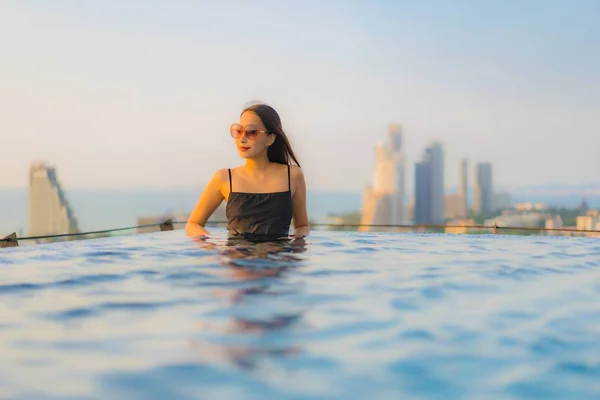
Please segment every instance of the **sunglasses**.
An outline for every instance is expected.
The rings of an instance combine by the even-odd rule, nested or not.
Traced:
[[[255,139],[258,134],[262,132],[267,133],[270,132],[259,130],[255,125],[251,124],[247,125],[244,128],[241,124],[233,123],[230,128],[230,133],[233,138],[237,139],[245,133],[246,137],[249,139]]]

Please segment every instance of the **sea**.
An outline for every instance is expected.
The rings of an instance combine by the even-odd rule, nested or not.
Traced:
[[[172,188],[166,189],[65,189],[66,196],[78,221],[79,228],[84,231],[109,229],[136,225],[139,217],[165,214],[171,212],[190,212],[194,207],[202,188]],[[309,217],[314,222],[326,222],[329,213],[346,213],[361,210],[362,193],[358,191],[345,191],[309,190],[307,194],[307,205]],[[0,234],[17,232],[18,236],[26,236],[28,220],[28,188],[0,188]],[[582,202],[582,195],[544,196],[532,194],[517,194],[512,195],[512,202],[540,202],[559,207],[576,207]],[[600,207],[600,195],[585,197],[590,207]],[[410,203],[410,197],[407,196],[406,205]]]

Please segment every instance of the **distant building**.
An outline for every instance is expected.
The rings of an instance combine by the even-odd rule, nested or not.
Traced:
[[[362,200],[361,212],[362,212],[361,224],[368,225],[374,224],[372,223],[378,219],[374,217],[377,212],[379,199],[375,194],[372,186],[370,185],[365,188],[363,193]],[[368,227],[360,227],[358,231],[368,231],[371,229]]]
[[[492,207],[492,211],[505,210],[511,208],[512,204],[512,200],[511,195],[510,193],[494,193],[493,196]]]
[[[156,232],[160,231],[160,226],[157,224],[161,224],[170,219],[174,222],[177,221],[186,221],[189,217],[189,213],[179,212],[175,212],[173,213],[167,213],[155,215],[145,216],[141,216],[137,218],[137,226],[136,233],[147,233]],[[182,228],[182,226],[174,226],[174,229]],[[156,225],[154,226],[145,226],[147,225]]]
[[[440,143],[435,142],[424,150],[422,161],[415,163],[414,215],[413,224],[442,224],[444,221],[444,158],[443,150]]]
[[[416,225],[433,224],[433,216],[431,196],[431,167],[430,163],[424,161],[415,164],[415,185],[414,200],[413,223]]]
[[[460,166],[459,189],[459,193],[462,203],[460,216],[465,217],[469,215],[468,190],[468,161],[466,158],[461,160]],[[450,214],[454,214],[453,210]],[[445,208],[448,210],[448,207]]]
[[[391,125],[387,142],[378,144],[376,150],[376,160],[373,184],[368,186],[363,193],[361,225],[400,225],[406,223],[404,198],[405,194],[405,159],[402,146],[402,132],[399,125]],[[362,227],[361,231],[371,230],[367,227]]]
[[[554,216],[547,218],[545,222],[545,228],[548,229],[559,229],[563,228],[563,224],[562,219],[560,215],[554,215]],[[559,236],[563,234],[559,231],[553,231],[548,231],[546,234],[550,236]]]
[[[550,208],[550,206],[544,203],[535,203],[526,202],[522,203],[517,203],[512,206],[516,211],[534,211],[532,210],[541,211],[546,210]]]
[[[534,205],[531,203],[527,202],[523,202],[521,203],[517,203],[513,206],[516,211],[529,211],[534,210]]]
[[[477,163],[475,171],[475,195],[474,210],[478,213],[490,213],[494,211],[493,198],[493,194],[492,167],[491,163]]]
[[[489,226],[493,226],[495,225],[505,227],[538,227],[542,225],[543,221],[543,215],[540,213],[533,212],[529,213],[506,213],[501,215],[484,221],[484,225]]]
[[[413,200],[405,209],[405,213],[407,221],[414,221],[414,212],[415,208],[414,206],[414,202]]]
[[[593,215],[586,215],[584,216],[578,216],[576,219],[576,229],[579,230],[595,230],[597,229],[598,217]]]
[[[448,225],[445,229],[445,233],[461,234],[465,234],[469,232],[469,227],[476,225],[474,220],[466,218],[457,218],[449,221],[447,224]]]
[[[563,226],[562,219],[560,215],[556,215],[546,219],[545,228],[548,229],[558,229],[563,228]]]
[[[174,222],[185,222],[189,219],[190,212],[166,212],[161,214],[145,216],[141,216],[137,218],[137,226],[141,227],[136,229],[136,233],[143,233],[160,232],[160,226],[158,225],[170,219]],[[215,211],[207,221],[212,224],[218,222],[226,222],[225,209],[226,203],[222,203]],[[182,229],[186,226],[183,224],[174,225],[174,229]],[[145,225],[157,225],[155,226],[143,226]],[[222,225],[223,228],[226,225]]]
[[[457,218],[465,217],[464,210],[465,203],[463,197],[462,193],[454,193],[445,195],[445,199],[444,204],[445,210],[444,215],[446,219]]]
[[[441,143],[435,142],[428,148],[430,155],[431,173],[430,177],[431,181],[431,196],[432,218],[434,224],[442,224],[444,221],[444,154]]]
[[[43,162],[37,162],[30,165],[29,182],[29,215],[28,232],[29,236],[40,236],[57,234],[74,233],[79,232],[78,223],[72,211],[57,177],[55,168],[47,165]]]

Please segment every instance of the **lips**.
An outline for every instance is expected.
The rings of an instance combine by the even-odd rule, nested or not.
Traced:
[[[244,152],[250,149],[249,147],[239,147],[238,149],[243,152]]]

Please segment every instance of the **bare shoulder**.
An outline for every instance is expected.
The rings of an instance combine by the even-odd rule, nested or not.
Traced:
[[[295,165],[291,165],[290,168],[290,173],[291,179],[295,181],[302,180],[304,179],[304,176],[303,172],[301,168]]]
[[[221,183],[228,181],[229,177],[229,170],[226,168],[222,168],[224,169],[219,169],[216,171],[215,172],[212,179],[220,182]]]
[[[222,190],[228,182],[229,178],[229,174],[228,169],[224,168],[225,169],[219,169],[214,172],[211,178],[209,185],[209,187],[212,187],[214,191],[215,190],[222,191]]]

